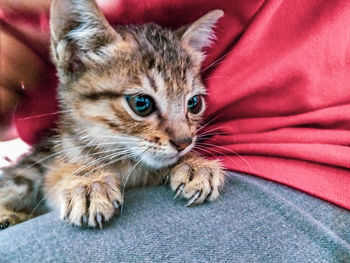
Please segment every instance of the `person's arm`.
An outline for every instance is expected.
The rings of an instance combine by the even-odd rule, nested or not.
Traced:
[[[43,57],[48,51],[48,33],[41,29],[39,25],[26,24],[25,22],[11,18],[17,14],[44,14],[48,12],[51,0],[33,0],[29,1],[11,0],[2,0],[0,4],[0,55],[1,59],[0,64],[0,141],[11,139],[15,134],[11,124],[12,120],[12,114],[15,109],[16,105],[22,97],[23,89],[34,89],[40,81],[45,72],[46,66]]]
[[[7,14],[11,14],[12,12],[16,12],[21,11],[26,13],[30,13],[45,12],[49,10],[51,2],[51,0],[32,0],[28,1],[18,0],[2,0],[0,4],[0,8],[3,12]]]

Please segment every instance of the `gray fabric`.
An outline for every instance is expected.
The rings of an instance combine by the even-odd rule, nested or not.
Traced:
[[[126,202],[122,215],[103,230],[81,229],[70,226],[58,220],[55,211],[0,232],[0,262],[208,262],[350,262],[350,212],[289,188],[257,178],[232,173],[222,198],[217,202],[196,207],[186,208],[183,201],[173,202],[171,190],[165,186],[133,190],[126,193]]]

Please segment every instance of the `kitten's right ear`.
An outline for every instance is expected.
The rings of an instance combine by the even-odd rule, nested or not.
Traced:
[[[175,34],[181,38],[181,42],[183,46],[189,53],[196,64],[200,65],[204,58],[203,49],[211,44],[214,38],[214,29],[215,25],[218,21],[225,13],[221,10],[217,9],[210,12],[201,17],[190,25],[184,26],[177,30]]]
[[[51,16],[50,20],[52,55],[57,67],[67,73],[74,73],[82,70],[90,65],[103,63],[108,56],[111,50],[107,46],[120,37],[108,23],[104,16],[98,8],[94,0],[54,0],[51,6]]]

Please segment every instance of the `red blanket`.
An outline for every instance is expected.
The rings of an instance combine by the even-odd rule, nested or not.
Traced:
[[[227,168],[259,176],[291,186],[334,203],[345,208],[350,209],[350,33],[350,1],[338,0],[255,0],[251,1],[241,0],[228,1],[224,0],[146,0],[113,0],[111,5],[101,5],[111,23],[115,24],[138,23],[153,21],[164,26],[175,28],[192,21],[214,8],[222,8],[226,15],[220,20],[216,30],[217,38],[215,45],[207,50],[208,55],[203,67],[203,77],[209,92],[206,119],[208,125],[201,131],[204,137],[213,136],[202,143],[207,148],[203,152],[223,160]],[[54,92],[55,84],[49,85],[42,85],[45,93],[28,94],[28,98],[18,109],[16,121],[19,132],[24,139],[32,142],[42,129],[51,125],[54,109]],[[37,114],[50,114],[36,118],[22,119]]]

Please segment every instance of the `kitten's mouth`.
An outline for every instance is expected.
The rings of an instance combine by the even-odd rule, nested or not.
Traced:
[[[175,164],[179,159],[180,158],[188,153],[192,150],[194,146],[196,141],[196,137],[195,137],[192,143],[182,151],[177,151],[174,149],[171,150],[172,153],[164,154],[157,154],[157,152],[146,150],[142,153],[137,154],[139,157],[140,162],[141,162],[147,166],[154,169],[159,169],[167,167]]]

